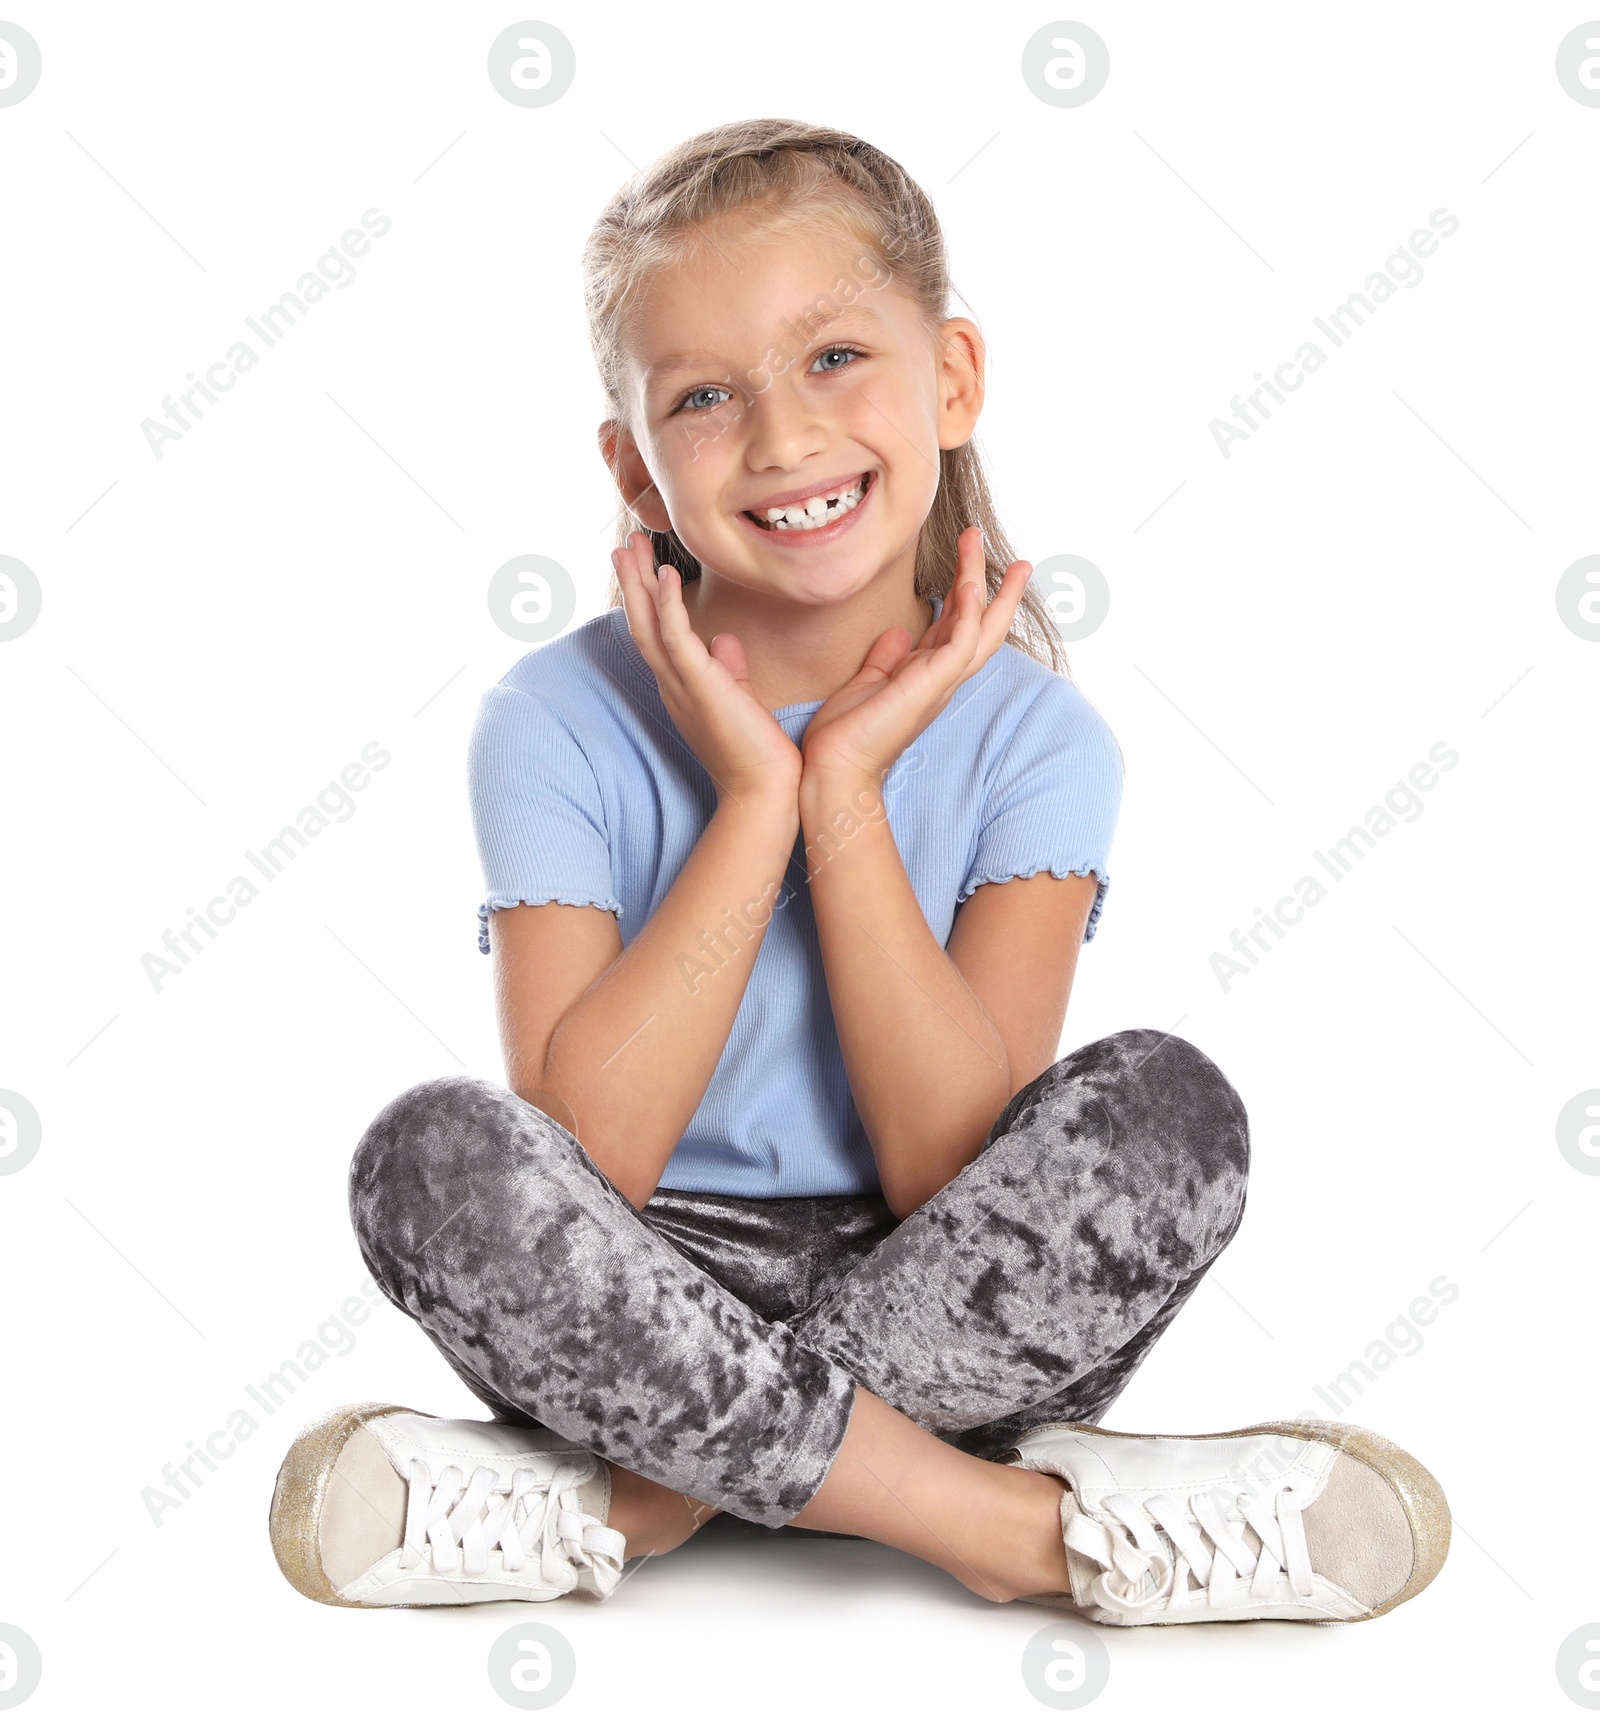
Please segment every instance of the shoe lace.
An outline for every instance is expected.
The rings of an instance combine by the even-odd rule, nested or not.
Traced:
[[[593,1471],[585,1461],[558,1462],[549,1478],[527,1469],[514,1470],[508,1491],[492,1468],[478,1465],[469,1477],[458,1463],[445,1463],[435,1480],[425,1459],[416,1456],[409,1464],[406,1516],[399,1561],[402,1570],[416,1567],[427,1549],[435,1572],[489,1573],[492,1555],[498,1550],[506,1574],[537,1573],[545,1584],[562,1580],[562,1561],[591,1569],[599,1595],[608,1597],[620,1579],[625,1542],[623,1535],[583,1509],[574,1486]]]
[[[1235,1485],[1198,1491],[1185,1502],[1163,1493],[1138,1501],[1125,1494],[1109,1494],[1102,1500],[1105,1515],[1097,1518],[1080,1511],[1069,1519],[1064,1538],[1068,1547],[1104,1567],[1089,1587],[1094,1601],[1104,1608],[1133,1612],[1181,1607],[1191,1599],[1191,1581],[1205,1590],[1213,1610],[1253,1598],[1272,1599],[1283,1572],[1296,1595],[1308,1597],[1315,1586],[1301,1514],[1307,1500],[1303,1488],[1283,1478],[1258,1491]],[[1248,1530],[1256,1535],[1260,1550],[1253,1553],[1245,1538]]]

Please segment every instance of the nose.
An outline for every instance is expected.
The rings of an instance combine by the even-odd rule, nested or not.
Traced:
[[[819,408],[780,374],[764,391],[754,394],[747,415],[746,460],[752,471],[798,471],[828,448],[828,429]]]

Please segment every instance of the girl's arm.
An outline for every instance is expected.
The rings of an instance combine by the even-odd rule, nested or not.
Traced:
[[[793,850],[799,823],[800,752],[751,692],[744,649],[734,634],[719,634],[710,652],[695,635],[682,600],[680,575],[669,565],[655,571],[650,537],[637,531],[613,554],[632,634],[657,678],[662,703],[719,791],[717,808],[673,885],[631,944],[623,948],[615,917],[602,910],[547,904],[493,914],[501,1029],[512,1090],[566,1123],[602,1172],[639,1209],[647,1202],[703,1097],[726,1044]],[[723,960],[707,973],[704,939],[709,934]]]
[[[1053,1062],[1081,943],[1098,884],[1092,875],[1057,880],[1048,873],[980,887],[961,904],[947,949],[941,948],[924,917],[884,813],[878,778],[834,770],[807,777],[800,789],[800,812],[812,898],[833,1012],[852,1093],[871,1145],[886,1203],[902,1219],[935,1194],[978,1154],[996,1118],[1012,1096]]]
[[[643,1207],[701,1101],[728,1039],[794,845],[798,824],[796,795],[777,783],[775,793],[749,792],[722,800],[670,890],[632,943],[624,948],[614,913],[553,903],[496,910],[490,915],[500,1031],[511,1089],[567,1125],[596,1164],[637,1209]],[[711,934],[722,962],[710,965],[702,937]],[[725,910],[751,935],[742,939]]]

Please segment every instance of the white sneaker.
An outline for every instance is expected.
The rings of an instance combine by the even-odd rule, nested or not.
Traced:
[[[1022,1435],[1004,1460],[1064,1478],[1061,1518],[1072,1593],[1020,1597],[1044,1605],[1073,1607],[1095,1622],[1122,1626],[1263,1618],[1355,1621],[1379,1616],[1420,1592],[1439,1572],[1450,1544],[1450,1514],[1441,1486],[1417,1460],[1372,1432],[1348,1424],[1290,1421],[1221,1434],[1136,1436],[1081,1424],[1042,1425]]]
[[[392,1405],[367,1404],[337,1408],[303,1430],[287,1454],[275,1484],[269,1519],[273,1551],[288,1582],[310,1599],[337,1606],[414,1607],[503,1600],[546,1601],[580,1590],[605,1600],[620,1581],[625,1536],[605,1524],[612,1487],[607,1463],[547,1429],[437,1418]]]

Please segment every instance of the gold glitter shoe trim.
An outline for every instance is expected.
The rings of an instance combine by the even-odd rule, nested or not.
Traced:
[[[344,1445],[366,1420],[395,1412],[414,1412],[396,1404],[370,1403],[336,1408],[307,1425],[298,1435],[284,1459],[275,1484],[269,1512],[269,1531],[274,1555],[282,1573],[299,1593],[319,1603],[347,1608],[364,1606],[339,1594],[324,1572],[320,1544],[321,1517],[328,1486]]]

